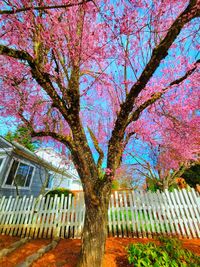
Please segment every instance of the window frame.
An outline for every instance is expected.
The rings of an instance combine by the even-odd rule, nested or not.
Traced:
[[[48,172],[49,177],[48,178],[48,182],[49,182],[50,177],[52,180],[54,179],[54,174],[50,172]],[[45,190],[52,190],[53,189],[53,185],[52,187],[48,187],[48,183],[47,183],[47,187],[46,185]],[[53,177],[51,177],[52,175]]]
[[[3,160],[0,166],[0,174],[3,168],[3,166],[7,158],[7,156],[5,155],[0,155],[0,159],[4,159]]]
[[[9,167],[4,179],[3,186],[1,187],[6,188],[16,188],[16,185],[14,184],[14,180],[17,174],[18,169],[21,163],[25,164],[29,166],[29,170],[31,166],[32,168],[33,166],[33,171],[31,177],[29,186],[18,186],[19,189],[23,189],[30,190],[32,183],[33,177],[35,173],[35,169],[36,167],[32,164],[31,163],[26,161],[26,160],[15,158],[17,157],[13,157],[10,162],[9,165]],[[13,177],[12,184],[10,185],[6,184],[6,182],[8,178],[10,172],[14,161],[17,161],[19,163],[15,172],[14,179]],[[26,179],[24,184],[26,184],[27,179],[29,172],[28,173],[26,176]]]

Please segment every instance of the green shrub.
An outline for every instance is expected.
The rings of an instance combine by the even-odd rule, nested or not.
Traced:
[[[56,188],[54,189],[49,191],[46,195],[46,196],[49,195],[52,197],[56,195],[58,195],[58,197],[61,197],[62,194],[64,194],[64,196],[69,196],[69,194],[72,194],[72,198],[74,196],[73,191],[72,193],[69,189],[63,188]]]
[[[48,191],[45,196],[45,202],[46,204],[47,196],[50,195],[50,198],[54,197],[56,194],[58,197],[62,197],[60,196],[62,195],[66,196],[65,197],[70,195],[68,194],[71,194],[73,199],[74,195],[69,189],[63,188],[55,188],[55,189]],[[53,204],[54,200],[53,202],[49,201],[47,208],[47,209],[51,210],[54,206],[54,202]],[[70,208],[71,204],[71,202],[69,202],[69,198],[68,200],[65,207],[68,208]]]
[[[112,190],[118,190],[120,186],[119,183],[119,181],[115,180],[113,180],[112,183]]]
[[[183,249],[180,240],[176,239],[171,239],[162,237],[158,240],[162,243],[159,245],[154,244],[156,243],[151,242],[144,244],[139,243],[137,244],[131,244],[128,249],[128,260],[131,265],[135,267],[140,267],[144,266],[149,267],[185,267],[189,266],[192,267],[196,267],[200,266],[200,257],[199,257],[186,249]]]

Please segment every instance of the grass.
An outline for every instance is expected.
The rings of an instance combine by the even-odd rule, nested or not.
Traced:
[[[153,217],[153,222],[151,222],[149,213],[147,211],[145,212],[141,209],[136,211],[136,210],[127,209],[121,210],[116,210],[116,207],[115,210],[110,209],[109,214],[111,222],[121,223],[122,229],[122,230],[126,230],[122,228],[125,224],[125,228],[129,228],[129,230],[138,232],[142,232],[144,231],[148,233],[149,232],[148,228],[152,232],[162,232],[162,227],[161,229],[162,226],[167,234],[167,227],[166,223],[162,222],[158,219],[156,223],[154,218]],[[115,226],[113,225],[117,230],[118,231],[120,226]],[[152,230],[155,229],[154,231]]]

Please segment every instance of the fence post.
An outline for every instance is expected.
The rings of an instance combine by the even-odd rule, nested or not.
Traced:
[[[60,198],[59,196],[57,199],[56,212],[55,220],[56,222],[56,226],[55,233],[54,237],[60,237],[60,234],[62,222],[62,214],[63,206],[64,198],[64,194],[62,194]]]

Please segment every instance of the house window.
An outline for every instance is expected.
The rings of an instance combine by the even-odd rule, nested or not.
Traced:
[[[28,187],[30,186],[31,180],[33,173],[34,167],[23,162],[17,161],[18,160],[13,160],[12,163],[10,170],[5,183],[7,185],[15,186],[16,185],[22,187]]]
[[[46,187],[47,189],[51,189],[53,186],[53,174],[52,173],[48,173],[48,179]]]

